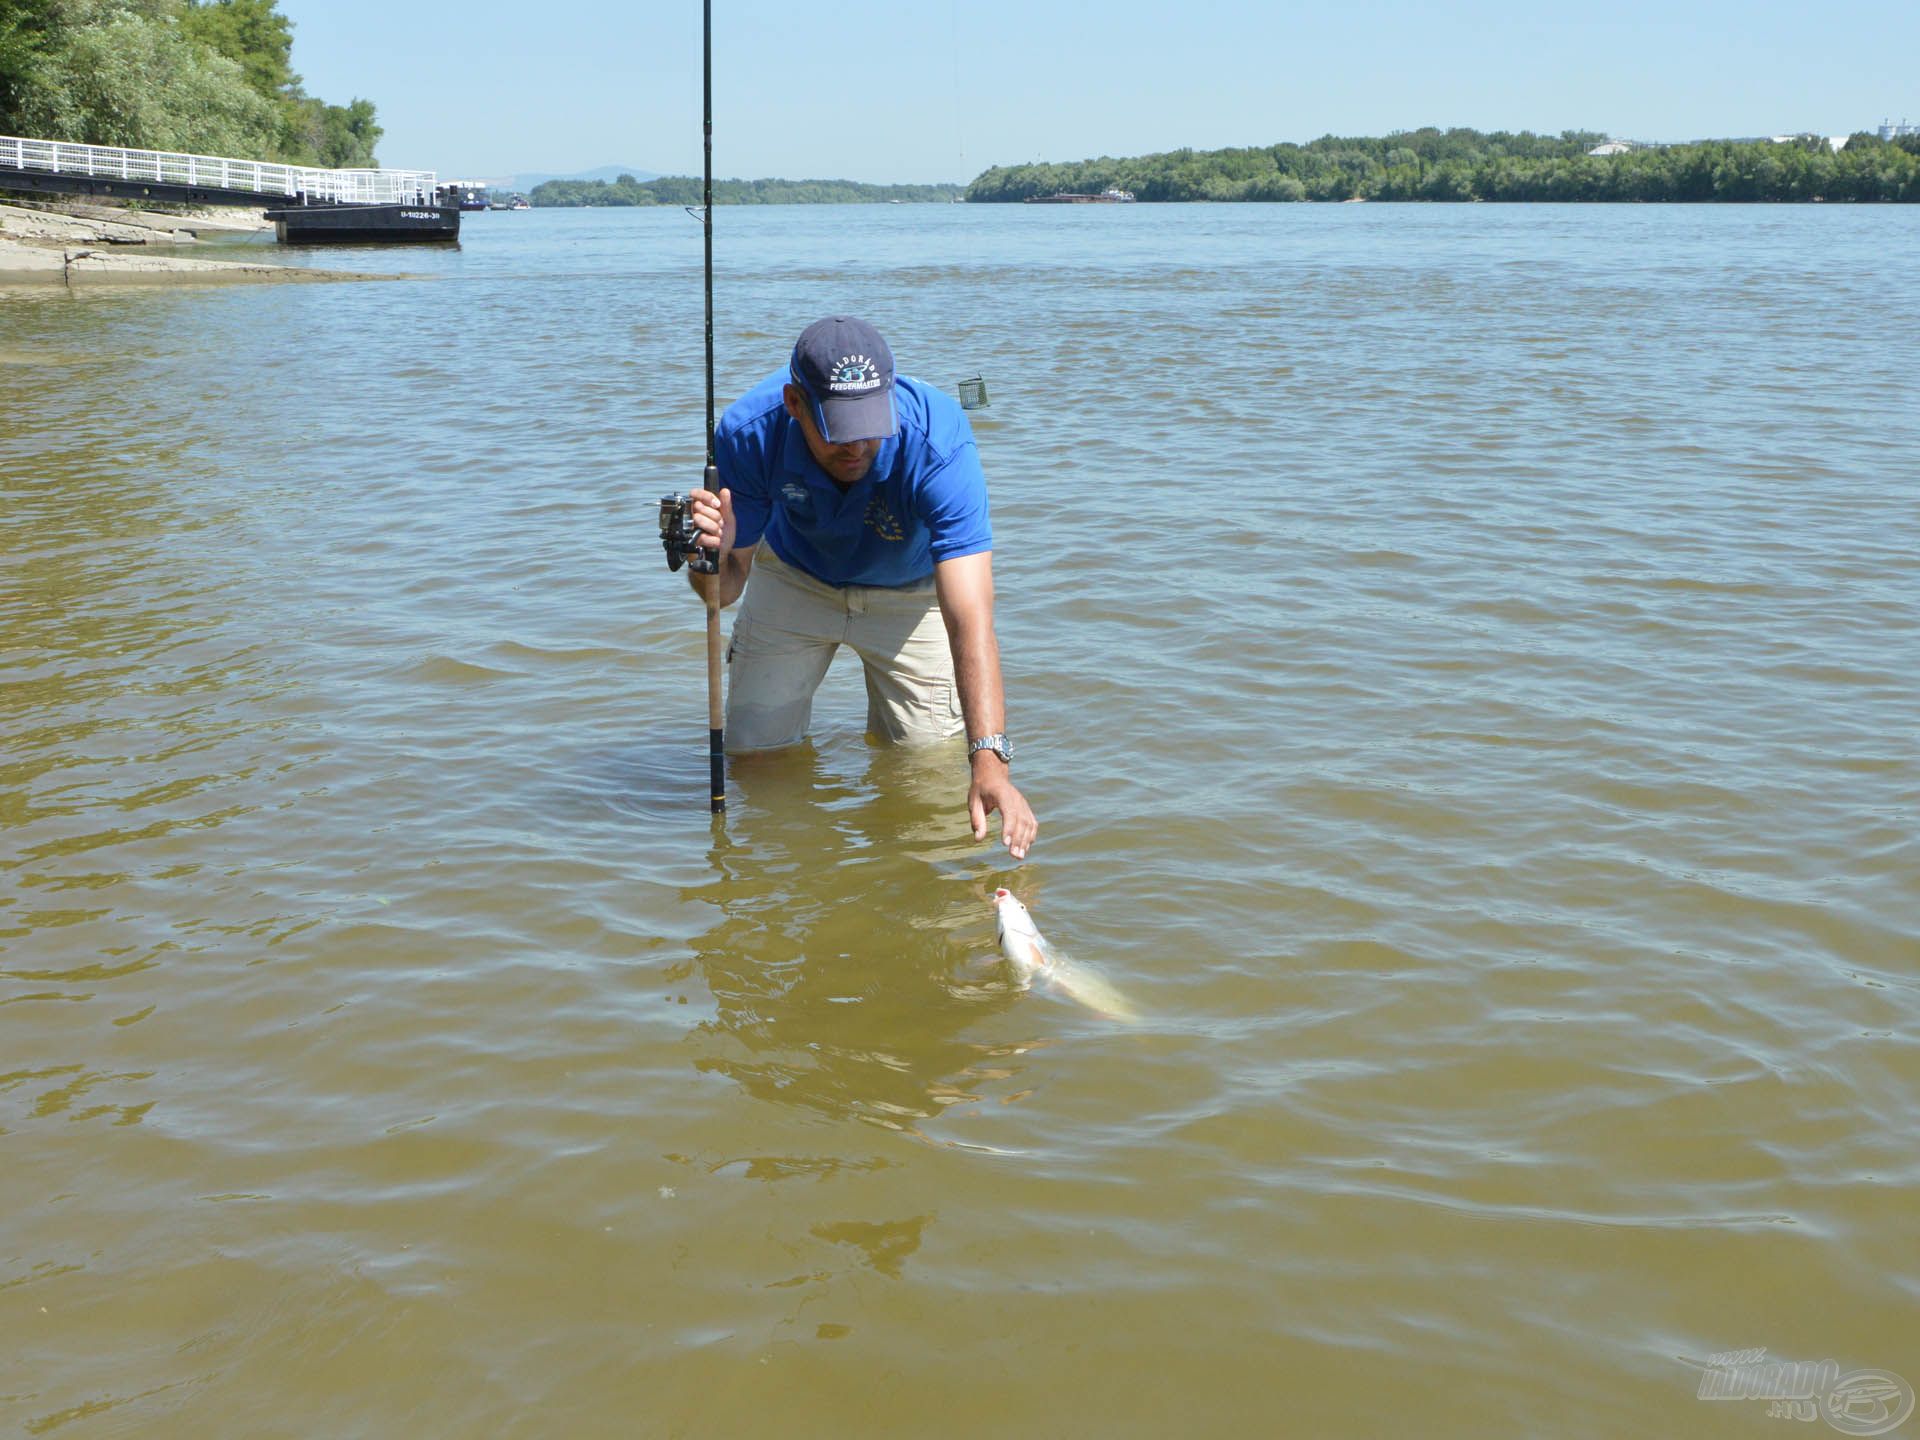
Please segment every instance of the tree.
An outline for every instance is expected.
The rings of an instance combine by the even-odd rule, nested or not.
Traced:
[[[324,131],[320,157],[322,165],[332,168],[372,168],[376,166],[375,147],[384,130],[375,121],[375,106],[368,100],[356,98],[346,106],[324,106],[323,119]]]
[[[276,129],[271,105],[248,86],[239,65],[192,42],[164,19],[142,15],[129,6],[99,21],[74,27],[44,53],[16,113],[24,133],[91,144],[238,156],[264,155]]]
[[[34,87],[53,41],[57,23],[56,0],[8,0],[0,9],[0,130],[16,134],[19,127],[15,118],[22,103]]]
[[[1307,199],[1305,187],[1296,177],[1274,173],[1250,182],[1241,198],[1250,201],[1273,202],[1299,202]]]
[[[331,166],[372,166],[380,131],[371,101],[358,100],[335,107],[305,94],[291,66],[292,26],[273,0],[0,0],[0,130],[62,140]]]
[[[1309,143],[1203,152],[1186,149],[1128,159],[997,167],[979,176],[967,190],[970,200],[1016,201],[1061,190],[1096,191],[1112,184],[1130,190],[1142,201],[1257,201],[1311,199],[1562,201],[1920,200],[1920,135],[1886,143],[1871,135],[1855,136],[1838,158],[1819,140],[1792,143],[1708,141],[1669,147],[1647,147],[1616,156],[1590,157],[1587,152],[1604,137],[1593,132],[1567,131],[1558,136],[1429,127],[1379,138],[1324,136]]]
[[[248,84],[270,102],[299,89],[300,79],[291,69],[292,23],[276,9],[277,0],[190,0],[179,20],[180,30],[195,42],[240,64]]]

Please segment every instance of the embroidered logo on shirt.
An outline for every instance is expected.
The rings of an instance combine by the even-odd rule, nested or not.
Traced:
[[[904,539],[904,529],[900,522],[886,506],[877,494],[871,499],[864,516],[864,525],[875,532],[884,540],[897,542]]]
[[[787,500],[794,504],[805,504],[809,497],[803,486],[790,482],[782,486],[782,493]]]

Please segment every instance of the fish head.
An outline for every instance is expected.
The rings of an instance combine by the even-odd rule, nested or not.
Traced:
[[[1038,932],[1028,909],[1010,890],[999,888],[994,891],[993,899],[997,914],[997,930],[1003,938],[1010,933],[1024,935]]]
[[[1007,889],[995,890],[994,899],[997,915],[997,937],[1003,954],[1014,969],[1018,983],[1024,988],[1035,976],[1049,971],[1049,961],[1045,944],[1026,906]]]

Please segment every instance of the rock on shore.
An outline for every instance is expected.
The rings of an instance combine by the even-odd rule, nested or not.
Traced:
[[[212,260],[142,253],[144,247],[192,244],[202,231],[243,232],[265,228],[260,211],[206,211],[177,215],[114,209],[86,203],[29,204],[0,202],[0,286],[20,284],[165,284],[295,282],[390,279],[399,277],[311,269],[264,262]]]

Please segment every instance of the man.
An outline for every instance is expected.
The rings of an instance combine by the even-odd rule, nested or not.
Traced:
[[[799,337],[787,369],[770,376],[725,411],[714,436],[720,491],[695,490],[691,512],[703,547],[718,550],[718,574],[689,573],[697,593],[723,607],[746,593],[730,642],[725,729],[729,751],[770,750],[799,743],[809,724],[812,699],[839,644],[850,644],[864,664],[870,731],[897,743],[924,743],[969,736],[969,815],[975,839],[985,839],[988,813],[1000,812],[1003,840],[1014,858],[1024,858],[1038,830],[1031,808],[1011,780],[1001,672],[992,616],[991,540],[986,485],[969,425],[955,400],[910,377],[895,375],[890,348],[871,324],[837,315],[812,324]]]

